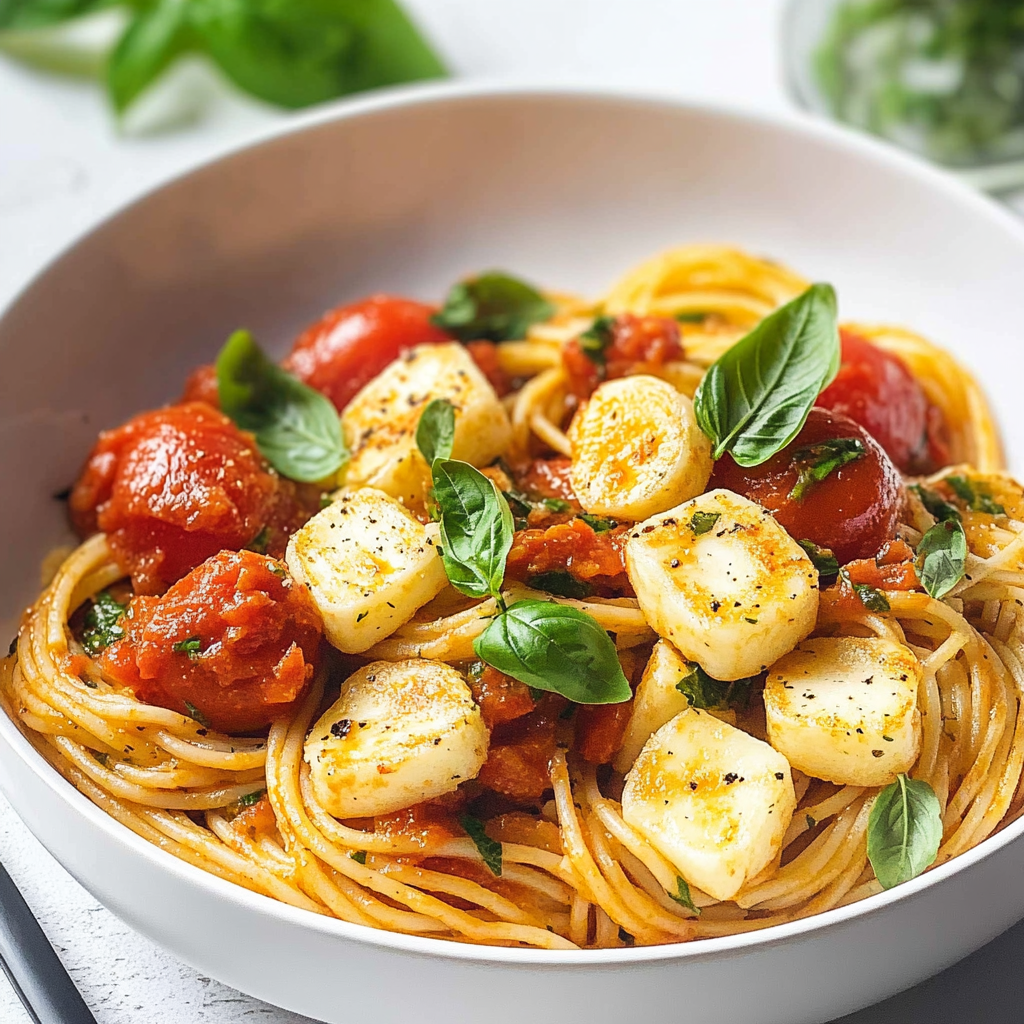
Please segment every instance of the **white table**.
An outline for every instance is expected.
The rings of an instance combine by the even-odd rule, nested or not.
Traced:
[[[406,0],[458,75],[628,84],[771,110],[787,110],[778,53],[779,0]],[[149,103],[149,121],[198,110],[189,126],[159,133],[118,133],[94,84],[44,76],[0,58],[0,308],[72,238],[121,204],[181,170],[286,119],[287,115],[232,94],[201,67],[187,67]],[[56,864],[0,797],[0,859],[9,869],[101,1024],[241,1024],[248,1021],[293,1024],[306,1020],[249,998],[195,972],[133,932],[102,907]],[[1018,966],[1024,959],[1024,928],[1022,924],[964,963],[901,997],[845,1019],[845,1024],[941,1024],[946,1021],[1006,1024],[1024,1019],[1024,980]],[[29,1021],[5,979],[0,975],[0,1022],[22,1024]]]

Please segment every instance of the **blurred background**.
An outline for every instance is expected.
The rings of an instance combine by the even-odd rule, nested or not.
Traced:
[[[1024,0],[0,0],[0,309],[56,253],[112,210],[186,168],[300,116],[302,111],[374,89],[442,78],[583,84],[633,88],[773,113],[832,118],[931,160],[1024,213]],[[0,853],[102,1024],[266,1021],[270,1024],[297,1024],[301,1019],[242,996],[191,970],[136,936],[98,905],[49,858],[0,798]],[[1020,1021],[1024,983],[1015,967],[1024,951],[1024,928],[1020,926],[962,965],[885,1005],[847,1018],[845,1024]],[[17,1024],[30,1020],[0,977],[0,1020]]]

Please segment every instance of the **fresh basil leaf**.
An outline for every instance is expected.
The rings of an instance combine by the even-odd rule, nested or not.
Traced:
[[[366,851],[354,851],[349,854],[351,859],[352,859],[361,865],[365,865],[367,856]]]
[[[238,803],[243,807],[248,807],[253,806],[259,802],[266,793],[266,789],[262,789],[239,798]]]
[[[701,666],[693,664],[689,673],[676,684],[676,689],[686,697],[691,707],[701,710],[723,710],[733,706],[747,707],[750,699],[751,687],[758,677],[747,677],[732,681],[719,681],[709,676]]]
[[[802,446],[792,453],[791,465],[797,470],[798,478],[789,495],[795,501],[801,501],[815,484],[825,479],[833,472],[842,467],[863,457],[866,453],[865,445],[859,438],[835,438],[818,443]]]
[[[890,611],[890,605],[886,596],[883,592],[867,584],[853,583],[844,570],[840,570],[840,576],[845,580],[867,609],[876,612],[886,612]]]
[[[498,271],[493,271],[456,284],[449,291],[443,308],[432,317],[432,322],[463,342],[475,340],[501,341],[524,338],[529,327],[534,323],[544,321],[553,315],[556,308],[529,284]]]
[[[563,513],[571,511],[572,507],[571,502],[558,498],[544,498],[540,500],[545,510],[556,513]]]
[[[438,506],[443,563],[450,582],[460,592],[473,597],[499,596],[504,576],[505,560],[512,543],[514,528],[513,518],[508,505],[492,481],[467,463],[449,460],[436,460],[432,470],[434,500]]]
[[[106,78],[108,94],[117,113],[123,113],[139,95],[157,79],[192,44],[187,22],[189,0],[159,0],[154,6],[139,10],[117,43],[107,63]]]
[[[477,656],[500,671],[538,689],[556,692],[579,704],[619,703],[631,699],[631,689],[622,671],[614,645],[607,633],[593,617],[579,610],[552,602],[527,600],[515,603],[494,619],[473,644]]]
[[[501,876],[503,848],[501,843],[487,836],[483,822],[471,815],[465,814],[459,817],[459,824],[473,841],[485,864],[494,876]]]
[[[707,318],[709,314],[703,311],[683,311],[675,314],[674,318],[677,322],[693,324],[701,323]]]
[[[918,544],[916,566],[922,584],[929,595],[935,598],[942,598],[960,581],[965,571],[968,546],[962,522],[958,519],[950,519],[937,523],[926,532]]]
[[[172,645],[172,650],[177,653],[184,653],[193,661],[197,660],[199,655],[203,649],[201,636],[195,635],[184,640],[176,642]]]
[[[750,333],[726,351],[709,369],[695,393],[694,404],[698,425],[713,443],[715,459],[729,452],[740,466],[758,466],[790,443],[802,428],[818,395],[833,379],[841,362],[834,290],[828,284],[817,284],[761,321]]]
[[[804,539],[797,542],[808,555],[818,572],[820,586],[827,586],[834,582],[838,576],[840,567],[837,559],[830,549],[819,547],[811,541]]]
[[[416,445],[430,466],[437,459],[448,460],[451,456],[455,431],[455,410],[453,405],[448,399],[438,398],[431,401],[424,409],[417,426],[416,437]]]
[[[956,474],[945,478],[945,482],[949,484],[959,498],[965,502],[970,510],[995,515],[1005,515],[1005,509],[1001,504],[994,502],[989,494],[976,487],[968,478]]]
[[[528,585],[535,589],[542,590],[555,595],[573,599],[582,600],[593,595],[594,591],[592,586],[586,582],[577,579],[566,571],[556,570],[539,574],[529,579]]]
[[[668,892],[670,898],[692,912],[696,916],[700,916],[701,910],[694,904],[688,883],[681,876],[677,876],[676,880],[677,886],[677,893]]]
[[[617,527],[619,524],[617,520],[607,517],[598,516],[585,513],[581,513],[576,517],[587,524],[596,533],[600,533],[607,532]]]
[[[614,339],[614,317],[601,316],[596,318],[588,329],[579,335],[578,342],[581,351],[596,365],[602,367],[606,364],[606,353]]]
[[[84,616],[84,627],[82,635],[82,644],[88,656],[95,657],[112,644],[125,636],[125,630],[121,622],[128,606],[117,601],[108,591],[104,590],[94,596],[91,604]]]
[[[932,788],[924,781],[911,779],[901,773],[897,779],[878,794],[869,814],[867,845],[868,858],[882,887],[888,889],[916,877],[934,862],[942,839],[943,829],[940,804]]]
[[[231,80],[244,90],[268,102],[291,108],[301,107],[370,88],[444,76],[446,70],[434,52],[394,0],[189,0],[189,24],[200,44]]]
[[[92,13],[116,4],[120,0],[0,0],[0,31],[26,31],[56,24]]]
[[[959,510],[941,498],[937,493],[918,484],[912,485],[909,490],[916,494],[927,511],[938,521],[955,520],[960,520],[961,516]]]
[[[345,444],[337,411],[328,399],[267,359],[248,331],[237,331],[229,339],[219,354],[216,364],[219,402],[222,410],[241,428],[254,433],[259,450],[282,475],[301,482],[315,482],[332,476],[347,463],[349,455]]]
[[[690,528],[696,536],[700,536],[710,531],[717,523],[722,513],[701,511],[697,510],[690,519]]]

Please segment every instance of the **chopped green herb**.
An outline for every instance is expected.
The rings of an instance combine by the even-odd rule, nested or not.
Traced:
[[[710,315],[705,311],[683,311],[675,313],[674,319],[681,323],[701,323]]]
[[[690,527],[694,534],[698,536],[702,535],[710,531],[716,524],[720,518],[721,514],[716,512],[696,511],[691,518],[690,523]]]
[[[184,701],[185,706],[191,718],[203,727],[207,728],[211,725],[203,713],[194,705],[188,701]]]
[[[202,651],[202,640],[200,636],[196,635],[181,641],[175,642],[172,646],[172,650],[177,653],[185,653],[194,662]]]
[[[808,830],[815,829],[817,822],[809,813],[805,815],[805,820]]]
[[[238,802],[242,807],[249,807],[257,804],[266,793],[266,789],[261,789],[259,790],[241,797]]]
[[[696,916],[700,916],[701,910],[694,904],[688,883],[681,876],[677,876],[676,880],[677,888],[677,893],[668,893],[669,897],[690,911]]]
[[[618,521],[611,518],[581,513],[576,517],[588,525],[597,533],[607,532],[615,528],[619,525]]]
[[[890,610],[890,605],[884,593],[866,584],[852,582],[844,569],[839,572],[843,580],[848,583],[867,609],[876,612],[886,612]]]
[[[957,475],[953,475],[944,478],[960,499],[965,502],[972,511],[985,513],[993,515],[1005,515],[1005,509],[1001,504],[994,502],[990,494],[981,490],[965,477]]]
[[[821,548],[809,540],[804,539],[797,542],[808,555],[818,572],[820,586],[827,586],[836,581],[839,571],[839,563],[832,551],[826,548]]]
[[[528,586],[559,596],[579,600],[592,596],[594,592],[593,587],[585,581],[578,580],[565,570],[555,570],[531,577],[528,581]]]
[[[486,833],[483,822],[471,815],[465,814],[459,818],[459,823],[473,841],[485,864],[494,876],[502,875],[502,857],[503,849],[501,843],[490,838]]]
[[[556,513],[564,513],[570,511],[572,507],[571,502],[559,498],[545,498],[540,502],[546,510]]]
[[[593,322],[590,327],[579,336],[578,341],[581,351],[596,365],[602,367],[606,364],[606,353],[614,339],[614,330],[615,318],[607,316],[599,316]]]
[[[93,597],[91,607],[85,612],[82,645],[88,655],[95,657],[103,650],[126,635],[121,620],[129,605],[118,602],[108,591],[104,590]]]
[[[944,501],[937,493],[916,483],[909,488],[920,500],[928,513],[932,515],[937,521],[957,520],[961,518],[959,510],[949,503]]]
[[[490,272],[453,285],[449,291],[442,309],[430,319],[433,323],[463,342],[478,340],[502,341],[525,338],[527,331],[532,324],[546,320],[554,314],[555,307],[530,285],[501,272]]]
[[[860,438],[836,438],[800,447],[793,452],[791,459],[792,466],[797,470],[798,478],[788,497],[796,501],[801,501],[815,484],[824,480],[832,473],[842,467],[861,458],[866,454],[866,449]]]
[[[745,707],[749,704],[751,687],[758,677],[743,678],[733,681],[719,681],[709,676],[701,666],[694,664],[689,673],[676,684],[676,689],[686,697],[691,707],[701,710],[721,710],[737,704]]]
[[[270,531],[268,526],[264,526],[249,543],[248,549],[260,554],[266,554],[268,544],[270,537]]]
[[[351,859],[362,865],[366,864],[367,855],[365,851],[354,851],[349,854]]]

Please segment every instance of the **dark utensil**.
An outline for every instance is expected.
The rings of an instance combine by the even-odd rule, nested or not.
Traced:
[[[35,1024],[93,1024],[97,1023],[12,879],[0,863],[0,965]]]

